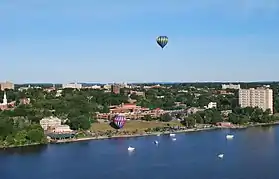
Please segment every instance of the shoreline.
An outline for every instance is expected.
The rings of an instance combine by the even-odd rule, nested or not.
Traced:
[[[155,132],[142,134],[124,135],[107,136],[91,137],[74,138],[72,139],[58,140],[52,143],[52,144],[69,143],[84,141],[95,140],[113,139],[122,138],[126,138],[141,137],[150,136],[163,135],[167,135],[172,133],[176,134],[181,133],[196,132],[213,130],[222,129],[245,129],[253,127],[267,126],[270,125],[272,126],[279,125],[279,121],[275,121],[277,122],[267,123],[261,123],[245,125],[241,125],[233,127],[221,127],[217,126],[205,128],[195,128],[182,130],[163,132]]]
[[[220,128],[212,127],[210,128],[203,128],[197,129],[197,128],[182,130],[175,131],[161,132],[155,132],[142,134],[124,135],[107,136],[91,137],[74,138],[72,139],[58,140],[52,143],[53,144],[68,143],[84,141],[93,140],[100,140],[109,139],[126,138],[141,137],[150,136],[163,135],[167,135],[172,133],[176,134],[180,133],[197,132],[202,131],[215,130]]]
[[[272,126],[279,125],[279,121],[275,121],[277,122],[267,123],[260,123],[244,125],[240,125],[232,127],[222,127],[218,126],[203,128],[196,128],[180,130],[175,131],[159,132],[154,132],[141,134],[123,135],[107,136],[89,137],[85,137],[68,139],[52,141],[48,142],[46,145],[50,144],[54,144],[71,143],[84,141],[95,140],[114,139],[121,138],[125,138],[142,137],[149,136],[164,135],[168,135],[172,133],[177,134],[181,133],[196,132],[207,131],[211,130],[224,129],[245,129],[255,127],[268,126]],[[11,148],[18,148],[32,146],[43,145],[38,143],[37,143],[35,144],[27,144],[19,146],[14,146],[16,145],[10,146],[4,146],[6,147],[0,146],[0,150],[5,150]]]

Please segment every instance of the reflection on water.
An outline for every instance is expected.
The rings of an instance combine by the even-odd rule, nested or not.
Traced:
[[[259,128],[261,130],[259,131],[267,132],[271,133],[274,132],[274,126],[270,125],[265,125],[267,126],[263,126]]]
[[[47,149],[47,145],[35,145],[33,146],[17,147],[13,148],[3,149],[0,150],[0,155],[14,154],[25,155],[25,154],[38,153],[42,152]]]

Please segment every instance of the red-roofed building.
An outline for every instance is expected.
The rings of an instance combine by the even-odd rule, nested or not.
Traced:
[[[143,108],[140,106],[135,105],[137,104],[122,104],[118,106],[111,106],[110,109],[110,113],[127,113],[131,112],[136,113],[147,111],[150,109],[148,108]]]

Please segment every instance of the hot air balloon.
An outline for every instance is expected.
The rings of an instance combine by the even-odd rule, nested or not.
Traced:
[[[156,40],[157,42],[157,43],[162,49],[167,45],[168,41],[168,37],[166,36],[159,36],[159,38],[158,36]]]
[[[114,123],[118,128],[122,128],[124,125],[126,121],[126,120],[125,116],[121,115],[116,115],[113,120]]]

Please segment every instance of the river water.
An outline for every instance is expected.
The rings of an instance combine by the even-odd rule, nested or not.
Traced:
[[[172,141],[168,135],[162,136],[151,136],[122,139],[114,139],[87,141],[75,143],[61,144],[54,144],[41,147],[28,147],[21,149],[11,149],[4,151],[0,151],[0,178],[3,179],[110,179],[279,179],[279,126],[272,127],[259,127],[237,130],[220,130],[185,133],[176,135],[176,141]],[[225,136],[230,133],[236,136],[231,140],[226,140]],[[130,154],[127,150],[129,145],[137,149]],[[216,157],[220,153],[224,153],[224,159]],[[159,146],[154,144],[154,140],[159,140]]]

